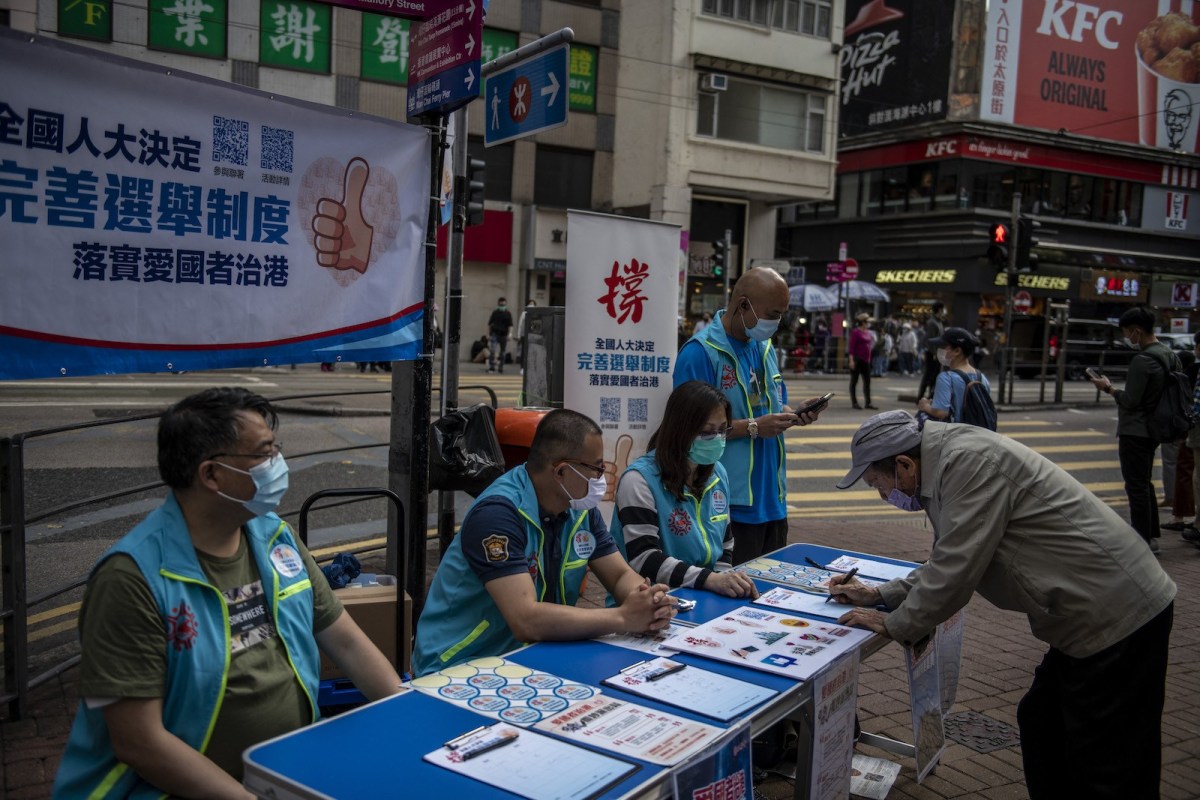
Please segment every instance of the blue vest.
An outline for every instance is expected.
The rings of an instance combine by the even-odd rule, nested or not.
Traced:
[[[760,414],[751,407],[749,386],[751,382],[749,373],[735,354],[722,323],[724,311],[720,311],[710,324],[691,338],[703,345],[716,375],[716,386],[731,403],[733,419],[750,419]],[[753,506],[754,502],[751,477],[755,468],[754,443],[748,436],[729,440],[720,462],[728,472],[732,506]],[[766,400],[766,413],[780,413],[783,409],[781,386],[783,380],[779,370],[775,349],[770,341],[763,343],[762,372],[765,380],[760,392]],[[783,436],[769,440],[762,440],[762,447],[778,447],[780,468],[777,477],[778,495],[781,503],[786,495],[786,459]]]
[[[172,493],[165,502],[110,549],[97,564],[120,552],[132,557],[147,581],[169,634],[163,704],[163,727],[203,754],[222,705],[231,656],[227,603],[220,591],[209,583],[198,560],[181,509]],[[320,716],[316,705],[320,658],[313,632],[313,599],[311,583],[297,544],[288,526],[273,513],[246,522],[247,544],[258,568],[274,623],[296,677],[308,697],[314,721]],[[55,798],[130,797],[134,798],[163,797],[164,793],[145,782],[114,755],[102,709],[89,709],[81,700],[54,787]]]
[[[419,621],[413,656],[414,675],[421,676],[471,658],[499,655],[521,646],[462,550],[461,532],[451,543],[438,568]],[[506,473],[491,484],[476,500],[476,504],[488,497],[501,497],[513,503],[524,522],[526,541],[524,554],[537,570],[532,576],[538,601],[545,601],[549,580],[553,582],[557,603],[573,606],[577,602],[595,540],[588,523],[589,511],[570,511],[561,531],[557,552],[566,555],[556,564],[540,523],[538,499],[526,468],[523,464]],[[463,527],[471,522],[474,505],[464,518]],[[581,554],[576,548],[581,543],[587,554]]]
[[[702,568],[714,569],[722,554],[725,532],[729,522],[729,507],[728,484],[725,469],[719,462],[714,465],[714,470],[699,499],[686,487],[684,491],[684,500],[680,501],[670,494],[661,480],[659,468],[653,450],[627,467],[642,474],[654,495],[662,551],[669,556]],[[623,555],[627,557],[622,524],[615,513],[609,529]]]

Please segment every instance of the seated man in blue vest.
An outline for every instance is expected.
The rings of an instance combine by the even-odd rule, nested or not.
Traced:
[[[558,408],[545,416],[536,430],[527,462],[500,477],[478,497],[438,567],[418,626],[413,658],[414,674],[421,676],[472,658],[500,655],[531,641],[586,639],[611,633],[644,632],[665,628],[676,611],[665,585],[645,582],[621,555],[597,507],[606,490],[603,438],[600,428],[584,414]],[[589,567],[618,603],[612,608],[576,608],[582,582]]]
[[[80,612],[82,652],[79,707],[54,788],[55,798],[163,796],[251,798],[240,783],[244,748],[316,721],[320,649],[333,659],[369,699],[394,694],[400,682],[396,671],[344,610],[306,548],[274,512],[288,485],[288,469],[275,438],[277,416],[266,399],[243,389],[218,388],[187,397],[163,414],[158,428],[158,463],[161,477],[171,490],[164,503],[104,554],[91,575]]]

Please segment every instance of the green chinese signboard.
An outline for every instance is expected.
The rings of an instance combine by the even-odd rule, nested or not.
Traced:
[[[327,5],[299,0],[262,0],[260,17],[260,64],[268,66],[322,73],[329,73],[331,60],[332,8]]]
[[[492,61],[507,53],[517,49],[518,38],[516,33],[498,30],[484,29],[482,40],[481,61],[485,63]]]
[[[598,50],[594,47],[572,43],[570,49],[569,76],[569,109],[595,113],[596,107],[596,81]]]
[[[193,55],[223,59],[226,54],[227,28],[227,0],[150,0],[148,44],[153,49],[187,53]]]
[[[112,0],[58,0],[58,31],[60,35],[107,41],[112,40]]]
[[[408,74],[409,21],[394,17],[363,12],[362,18],[361,78],[399,84],[407,84]]]

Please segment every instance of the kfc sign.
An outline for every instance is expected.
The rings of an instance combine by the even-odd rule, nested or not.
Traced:
[[[988,8],[980,112],[982,119],[1197,153],[1197,133],[1200,125],[1200,24],[1200,4],[1189,0],[1094,0],[1090,3],[1071,0],[992,0]]]
[[[1182,232],[1186,230],[1187,224],[1187,215],[1189,196],[1183,192],[1169,191],[1166,194],[1166,207],[1165,229]]]

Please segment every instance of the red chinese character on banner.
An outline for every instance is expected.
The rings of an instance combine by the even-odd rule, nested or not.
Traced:
[[[647,298],[640,292],[640,285],[648,276],[648,264],[631,258],[631,263],[622,268],[619,261],[614,261],[611,275],[603,280],[608,289],[608,293],[598,299],[598,303],[605,304],[607,313],[620,324],[632,315],[632,321],[636,323],[640,322],[644,303]]]

